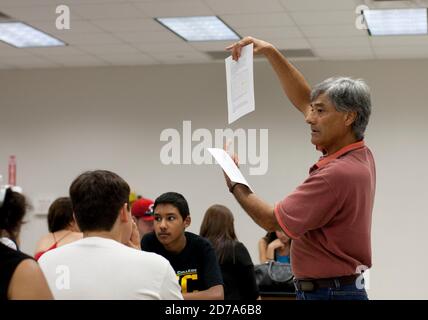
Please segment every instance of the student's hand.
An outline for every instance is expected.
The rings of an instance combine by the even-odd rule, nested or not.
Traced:
[[[273,48],[273,45],[265,41],[261,40],[251,37],[245,37],[239,41],[227,47],[226,50],[231,51],[232,55],[232,59],[236,61],[240,58],[241,54],[242,47],[243,47],[249,44],[253,43],[253,53],[256,54],[263,54],[270,49]]]
[[[223,171],[224,176],[226,181],[226,183],[229,189],[230,190],[235,183],[231,181],[227,174]],[[235,153],[231,155],[231,157],[234,162],[239,169],[239,159],[238,157]],[[228,151],[230,143],[228,145],[224,144],[224,150],[228,153],[229,153]]]
[[[274,250],[284,247],[285,247],[284,243],[279,239],[275,239],[275,240],[268,244],[268,247]]]
[[[132,229],[131,236],[127,244],[126,245],[132,248],[139,250],[141,250],[140,236],[137,225],[136,224],[134,220],[132,222]]]

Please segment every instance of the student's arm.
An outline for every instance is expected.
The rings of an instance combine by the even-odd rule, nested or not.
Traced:
[[[12,300],[52,300],[53,297],[46,280],[38,264],[33,259],[26,259],[18,265],[11,279],[8,290],[8,298]]]
[[[311,89],[304,77],[272,44],[261,40],[250,37],[246,37],[225,49],[232,50],[232,56],[235,61],[239,59],[242,47],[247,45],[253,43],[254,47],[253,48],[254,54],[263,54],[267,58],[278,77],[285,93],[295,107],[305,115],[309,108],[310,100],[310,93]]]
[[[275,258],[275,252],[276,250],[282,248],[280,247],[284,247],[284,245],[279,239],[275,239],[275,240],[269,243],[267,247],[266,256],[267,260],[274,260]]]
[[[224,290],[222,285],[216,285],[206,290],[188,293],[184,293],[183,296],[184,300],[223,300],[224,298]]]
[[[267,256],[267,243],[265,239],[263,238],[259,240],[259,245],[258,243],[259,251],[259,257],[260,263],[264,263],[264,262],[268,261]]]

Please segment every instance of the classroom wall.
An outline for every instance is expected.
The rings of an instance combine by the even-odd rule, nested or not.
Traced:
[[[274,73],[266,62],[255,62],[255,91],[256,111],[228,126],[227,121],[225,73],[224,63],[186,65],[102,68],[44,69],[0,71],[0,174],[7,175],[8,156],[14,154],[17,158],[17,180],[33,203],[34,208],[29,214],[21,235],[23,252],[33,253],[36,241],[47,231],[46,216],[35,214],[43,201],[67,194],[70,183],[81,171],[100,168],[115,171],[129,182],[133,190],[148,197],[154,198],[164,191],[178,191],[189,200],[192,221],[189,231],[198,233],[204,212],[211,204],[220,203],[230,207],[234,213],[238,237],[248,248],[254,262],[258,263],[257,242],[265,233],[240,208],[227,190],[222,173],[217,165],[163,165],[160,160],[160,151],[167,142],[160,141],[161,131],[172,127],[181,132],[184,120],[191,120],[192,132],[199,128],[205,128],[214,134],[214,130],[227,128],[238,129],[268,129],[268,171],[263,176],[249,175],[249,165],[243,165],[241,169],[258,195],[273,205],[289,193],[306,178],[309,167],[320,157],[310,142],[310,132],[302,117],[283,95]],[[428,60],[389,60],[385,61],[344,61],[336,62],[302,61],[296,63],[312,85],[332,75],[348,75],[366,79],[372,90],[373,111],[366,136],[366,143],[373,151],[377,165],[377,187],[372,230],[373,267],[370,273],[368,296],[373,299],[428,299],[428,279],[424,276],[428,262],[426,233],[428,218],[425,201],[428,197],[426,186],[428,180],[426,168],[428,131],[427,127],[426,80],[428,73]]]

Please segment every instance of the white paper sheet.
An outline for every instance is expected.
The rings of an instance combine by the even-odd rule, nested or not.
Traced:
[[[252,190],[250,186],[233,160],[230,156],[225,150],[218,148],[207,148],[207,149],[218,163],[233,183],[234,182],[247,185],[252,192]]]
[[[225,59],[227,90],[228,112],[228,119],[229,125],[241,117],[255,110],[254,88],[253,73],[253,44],[250,44],[242,48],[241,52],[241,56],[238,61],[234,61],[231,56]]]

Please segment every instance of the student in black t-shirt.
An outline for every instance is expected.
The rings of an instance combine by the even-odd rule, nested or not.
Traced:
[[[232,213],[226,206],[216,204],[207,209],[201,225],[200,235],[210,240],[215,250],[221,269],[224,282],[225,300],[256,300],[259,296],[259,292],[256,281],[254,267],[247,248],[237,239],[234,227],[234,219]]]
[[[153,252],[161,255],[169,261],[176,273],[180,283],[184,299],[224,300],[223,282],[220,269],[214,250],[209,241],[195,234],[184,231],[190,224],[191,220],[188,205],[186,199],[180,194],[173,192],[169,192],[163,194],[156,199],[153,207],[155,220],[154,221],[154,232],[149,233],[144,236],[141,242],[141,246],[142,250]]]

